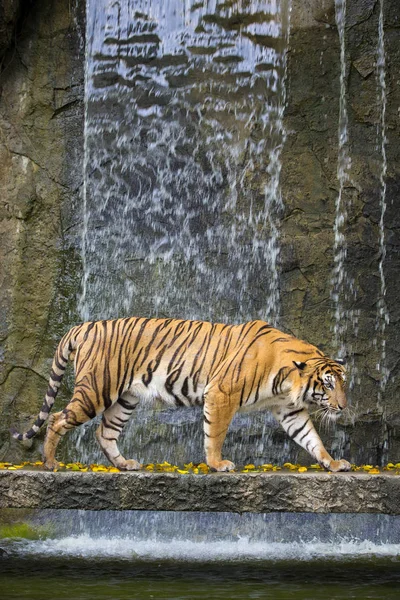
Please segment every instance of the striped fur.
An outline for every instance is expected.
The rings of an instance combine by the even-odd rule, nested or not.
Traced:
[[[54,358],[47,392],[39,414],[31,429],[23,434],[13,433],[14,438],[24,442],[33,438],[48,418],[69,358],[74,360],[76,378],[73,397],[64,410],[50,416],[44,447],[45,466],[49,469],[56,468],[55,452],[60,438],[69,430],[101,414],[102,420],[97,431],[97,438],[105,454],[112,464],[122,469],[132,470],[141,467],[137,461],[125,459],[118,450],[117,441],[138,402],[158,398],[171,406],[203,405],[205,450],[208,466],[219,471],[234,469],[233,463],[222,459],[221,450],[230,423],[237,410],[266,407],[272,411],[289,435],[326,468],[333,470],[348,470],[349,464],[345,461],[335,461],[329,456],[311,422],[307,409],[311,403],[319,405],[321,411],[334,418],[347,406],[344,388],[345,374],[343,366],[327,357],[314,346],[279,331],[264,321],[253,321],[238,325],[213,324],[208,322],[170,319],[126,318],[122,319],[84,323],[73,328],[61,339]]]

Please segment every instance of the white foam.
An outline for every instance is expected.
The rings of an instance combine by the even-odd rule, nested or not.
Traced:
[[[312,542],[281,543],[253,542],[246,537],[235,541],[201,542],[175,539],[167,541],[151,540],[137,540],[130,538],[115,537],[110,539],[105,537],[93,538],[87,535],[65,537],[61,539],[50,539],[39,541],[31,541],[18,544],[18,551],[30,555],[78,556],[87,558],[98,557],[113,557],[117,558],[150,560],[171,559],[183,561],[230,561],[247,559],[258,560],[296,560],[303,561],[319,559],[346,560],[352,557],[366,557],[370,556],[389,557],[400,556],[400,544],[377,544],[367,540],[345,540],[330,543]]]

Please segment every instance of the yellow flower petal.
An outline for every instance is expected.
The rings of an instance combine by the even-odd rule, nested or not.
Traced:
[[[304,467],[299,467],[298,470],[299,473],[302,473],[307,472],[308,468],[307,470],[307,467],[303,466]]]

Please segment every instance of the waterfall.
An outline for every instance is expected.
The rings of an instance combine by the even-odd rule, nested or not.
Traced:
[[[139,0],[131,1],[87,0],[85,119],[84,201],[82,253],[83,277],[80,310],[83,320],[127,316],[167,316],[236,322],[259,318],[277,321],[279,314],[279,222],[283,207],[280,188],[281,154],[286,135],[283,122],[285,103],[286,59],[291,5],[289,0],[255,0],[250,3],[186,2],[179,0]],[[124,434],[123,451],[146,462],[159,458],[173,462],[204,459],[199,410],[149,411],[139,407]],[[93,437],[94,423],[76,430],[67,446],[68,454],[86,462],[104,459]],[[256,453],[262,455],[270,437],[272,421],[263,414],[261,419],[254,416],[237,416],[230,430],[245,431],[250,422],[259,436]],[[152,447],[151,434],[155,435],[157,450]],[[160,442],[158,432],[169,430]],[[280,460],[275,451],[268,459]]]
[[[83,319],[106,318],[130,315],[169,316],[238,322],[258,317],[275,320],[279,313],[278,262],[279,258],[278,227],[282,206],[279,182],[281,166],[280,156],[285,134],[282,120],[285,96],[284,83],[288,29],[288,3],[275,0],[256,0],[247,4],[167,0],[137,0],[133,1],[87,0],[87,44],[83,261],[84,272],[80,308]]]
[[[346,292],[347,276],[345,268],[347,249],[345,232],[347,223],[347,206],[344,194],[345,185],[349,180],[350,175],[351,161],[348,150],[348,122],[346,92],[346,61],[345,36],[346,0],[335,0],[335,13],[340,45],[340,86],[339,109],[337,176],[339,187],[336,203],[336,207],[334,227],[334,266],[332,278],[332,291],[331,295],[334,305],[334,329],[335,345],[340,355],[345,356],[346,352],[345,343],[345,337],[347,328],[346,317],[346,308],[344,304]]]
[[[385,515],[351,514],[322,514],[288,513],[253,514],[129,511],[62,511],[62,519],[59,511],[43,510],[30,517],[42,524],[51,523],[53,530],[50,538],[32,542],[26,541],[23,545],[12,543],[6,545],[7,550],[32,556],[62,557],[66,560],[78,556],[82,559],[127,559],[133,563],[137,561],[174,560],[183,565],[192,561],[210,562],[243,561],[250,559],[260,561],[290,560],[291,567],[297,561],[305,562],[321,558],[345,561],[350,558],[371,556],[394,557],[400,552],[400,538],[397,517]]]

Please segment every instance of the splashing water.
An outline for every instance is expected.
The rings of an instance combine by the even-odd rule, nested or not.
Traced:
[[[224,561],[247,560],[298,560],[303,561],[327,558],[343,560],[356,556],[393,556],[400,553],[398,518],[384,515],[332,515],[276,513],[262,515],[252,514],[237,515],[228,513],[190,513],[126,511],[122,512],[68,511],[40,511],[40,522],[50,522],[55,530],[51,538],[39,541],[10,544],[7,548],[17,552],[23,548],[24,555],[103,557],[124,558],[130,560]]]

